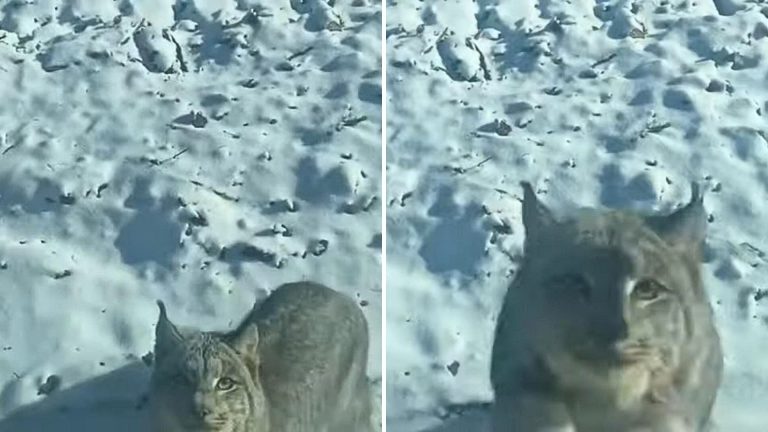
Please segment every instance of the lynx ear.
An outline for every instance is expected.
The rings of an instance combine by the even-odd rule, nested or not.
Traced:
[[[523,189],[522,214],[522,218],[526,234],[526,236],[534,235],[543,228],[554,223],[554,219],[550,210],[539,201],[531,184],[526,181],[519,183]]]
[[[699,248],[705,237],[707,225],[707,217],[703,202],[703,197],[698,183],[692,181],[691,188],[691,199],[688,204],[668,215],[660,216],[650,216],[645,218],[646,224],[652,229],[664,240],[671,245],[676,246],[695,246]]]
[[[163,302],[158,299],[157,303],[159,310],[159,316],[155,331],[156,340],[155,341],[155,357],[159,359],[163,358],[165,355],[183,342],[183,337],[174,324],[168,319],[165,306]]]
[[[257,353],[259,337],[258,327],[253,323],[244,323],[227,337],[227,343],[242,355],[244,356]]]
[[[258,327],[254,321],[253,317],[260,303],[256,302],[249,314],[245,317],[238,327],[224,337],[224,341],[237,352],[252,373],[256,373],[258,366],[258,356],[259,334]]]

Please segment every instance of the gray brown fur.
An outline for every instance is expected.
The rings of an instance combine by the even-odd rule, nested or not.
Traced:
[[[495,395],[492,419],[494,432],[698,432],[706,429],[721,379],[723,363],[720,341],[714,324],[713,313],[702,282],[699,262],[706,228],[706,215],[698,188],[694,183],[691,203],[668,215],[643,215],[622,211],[583,211],[568,220],[558,221],[538,199],[530,185],[524,182],[523,218],[526,234],[523,262],[505,297],[497,323],[491,363],[491,380]]]
[[[227,333],[177,329],[168,319],[162,302],[156,331],[155,364],[150,384],[150,409],[153,432],[366,432],[374,430],[371,417],[372,398],[366,373],[368,350],[368,327],[362,311],[352,299],[324,286],[307,281],[280,286],[264,301],[255,307],[235,330]],[[230,388],[224,377],[232,379],[235,385]]]

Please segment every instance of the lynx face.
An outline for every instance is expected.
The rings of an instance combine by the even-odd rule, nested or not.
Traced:
[[[156,360],[151,382],[151,404],[153,425],[156,431],[223,432],[245,432],[247,425],[253,424],[255,419],[266,416],[261,390],[254,382],[243,355],[237,349],[236,339],[228,340],[227,336],[195,331],[180,333],[161,313],[155,350]]]
[[[561,353],[591,366],[623,367],[643,364],[651,369],[674,366],[677,361],[679,347],[690,337],[691,310],[686,306],[696,302],[696,293],[701,291],[697,257],[702,237],[700,203],[697,197],[688,207],[664,219],[659,217],[644,218],[633,214],[611,211],[590,211],[564,222],[558,222],[549,217],[548,211],[538,202],[529,203],[526,224],[526,261],[517,282],[546,317],[535,327],[536,335],[549,352]]]
[[[568,351],[575,357],[585,361],[619,366],[641,361],[673,360],[668,358],[686,336],[685,314],[683,299],[690,290],[693,279],[682,261],[667,256],[669,251],[658,240],[640,235],[626,235],[616,231],[612,220],[602,220],[598,230],[583,231],[572,225],[562,233],[566,238],[559,238],[559,247],[530,251],[531,278],[524,283],[537,292],[537,300],[551,321],[544,329],[544,337],[551,346]]]

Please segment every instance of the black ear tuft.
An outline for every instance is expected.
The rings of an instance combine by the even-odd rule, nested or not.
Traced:
[[[156,338],[155,343],[155,357],[158,359],[162,359],[165,354],[172,350],[176,346],[183,342],[183,337],[174,324],[168,319],[165,305],[162,301],[158,300],[157,303],[159,310],[159,314],[156,326],[155,333]]]
[[[533,235],[542,228],[552,224],[554,219],[549,209],[539,201],[531,184],[526,181],[519,183],[523,189],[522,214],[523,222],[527,236]]]
[[[164,302],[158,299],[156,302],[159,309],[159,313],[160,315],[159,319],[167,319],[166,306],[165,308]]]

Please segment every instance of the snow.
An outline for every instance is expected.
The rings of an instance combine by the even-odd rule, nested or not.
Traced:
[[[237,322],[256,300],[281,283],[305,279],[322,282],[359,300],[372,332],[368,375],[378,382],[381,378],[381,139],[381,4],[377,0],[321,1],[22,0],[0,2],[0,276],[0,432],[146,430],[143,406],[149,370],[139,359],[152,349],[158,299],[165,301],[177,324],[224,330]]]
[[[481,430],[492,395],[488,375],[495,317],[521,252],[523,237],[520,215],[521,179],[533,182],[543,201],[561,213],[580,206],[667,210],[688,200],[690,180],[701,181],[706,187],[705,204],[711,216],[703,271],[725,349],[725,377],[714,412],[716,431],[760,432],[768,425],[768,366],[764,341],[768,331],[766,204],[768,196],[768,66],[766,62],[768,7],[763,1],[714,1],[462,0],[392,0],[387,8],[387,341],[387,423],[390,432]]]

